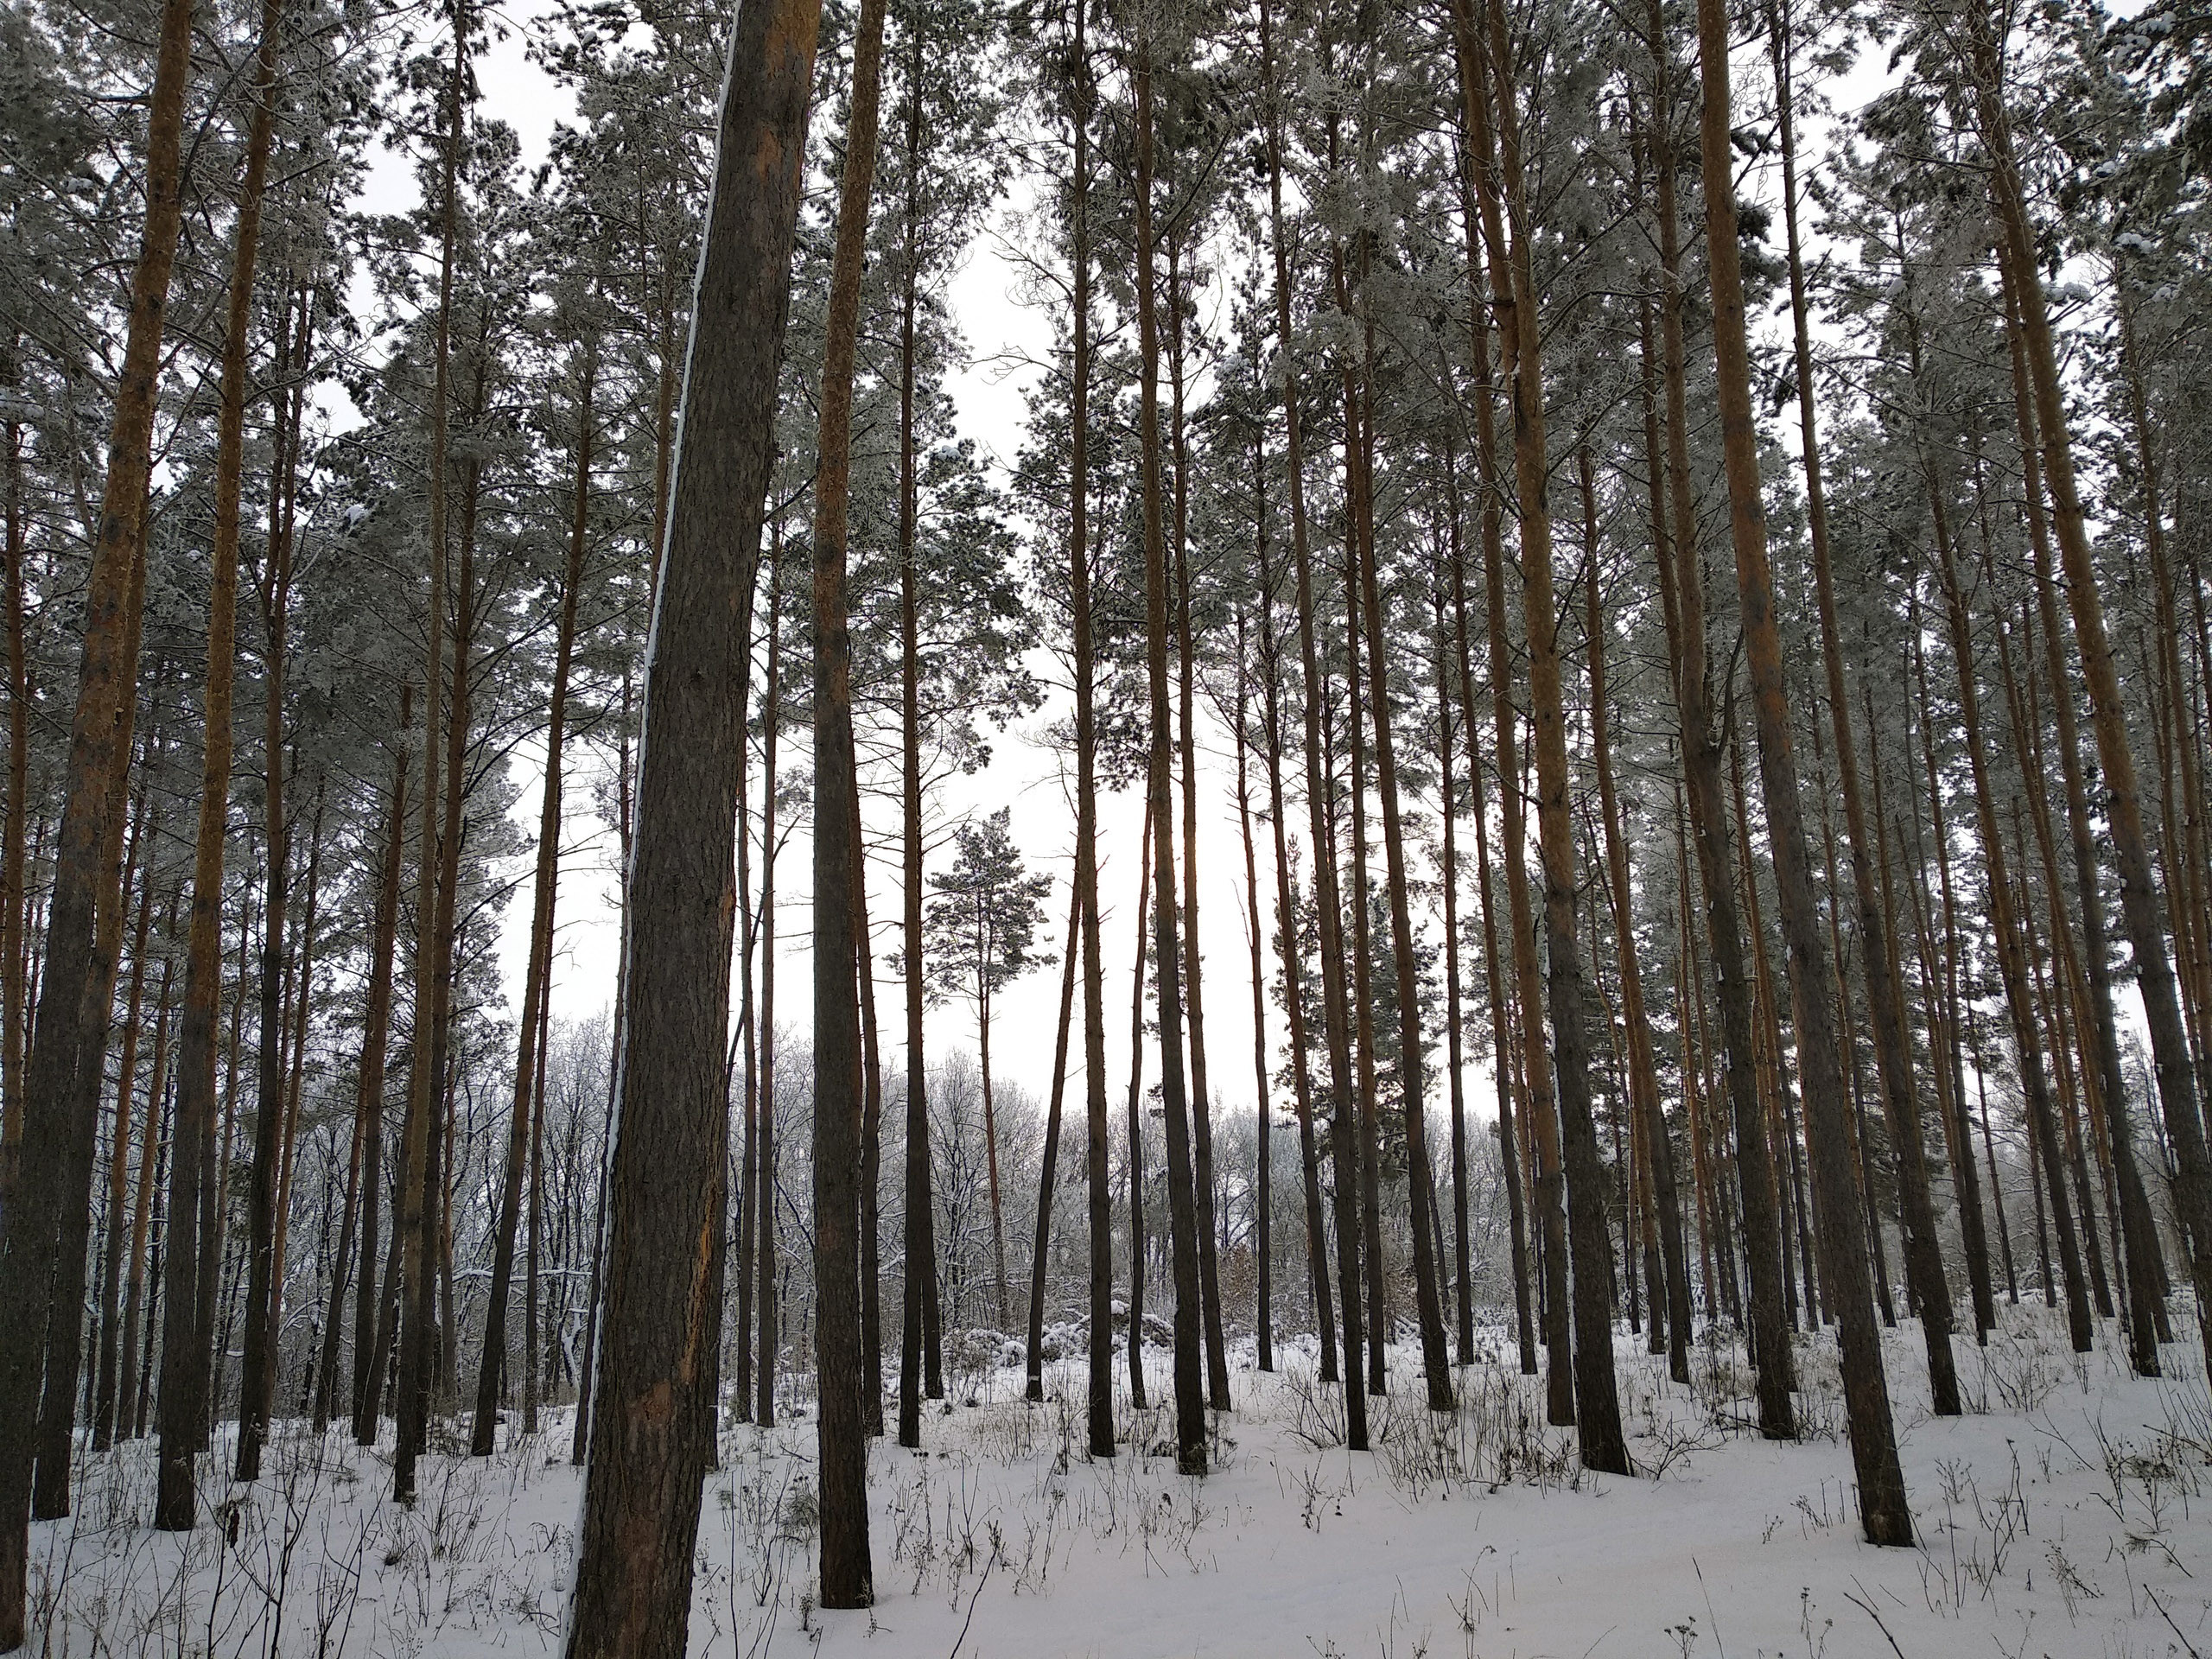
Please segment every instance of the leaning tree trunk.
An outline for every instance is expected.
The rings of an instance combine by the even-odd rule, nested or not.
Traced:
[[[741,10],[731,41],[717,143],[716,183],[702,239],[679,456],[659,581],[632,877],[629,957],[597,1408],[567,1651],[572,1659],[681,1659],[690,1605],[693,1550],[706,1458],[695,1400],[702,1352],[717,1340],[719,1302],[707,1280],[721,1220],[728,1112],[724,1065],[730,948],[728,886],[746,688],[737,676],[736,617],[755,562],[774,449],[773,416],[818,22],[818,0],[775,0]]]
[[[1699,0],[1697,10],[1703,108],[1700,131],[1718,391],[1742,626],[1753,695],[1768,829],[1796,1009],[1796,1027],[1822,1244],[1822,1278],[1839,1329],[1847,1425],[1859,1483],[1862,1523],[1870,1542],[1904,1547],[1913,1543],[1911,1516],[1900,1469],[1863,1247],[1866,1219],[1849,1157],[1831,965],[1821,934],[1800,800],[1772,576],[1769,564],[1746,337],[1737,209],[1732,182],[1726,10],[1723,0]]]
[[[1654,146],[1656,200],[1663,289],[1660,311],[1666,459],[1664,479],[1652,474],[1654,550],[1669,631],[1688,817],[1695,849],[1720,1018],[1725,1090],[1735,1136],[1738,1218],[1749,1289],[1749,1324],[1761,1433],[1772,1440],[1795,1438],[1794,1366],[1783,1303],[1783,1247],[1765,1129],[1758,1098],[1751,988],[1745,960],[1745,937],[1731,867],[1728,823],[1721,778],[1721,751],[1711,706],[1703,577],[1689,468],[1686,349],[1672,130],[1672,60],[1660,7],[1649,11],[1656,54]],[[1660,512],[1662,493],[1672,518]],[[1735,1282],[1732,1252],[1727,1281]]]
[[[1043,1402],[1042,1351],[1045,1303],[1051,1232],[1080,939],[1081,912],[1079,897],[1071,894],[1068,940],[1065,949],[1045,1137],[1039,1164],[1037,1216],[1033,1231],[1031,1271],[1025,1333],[1025,1399],[1036,1403]]]
[[[2075,480],[2070,435],[2037,250],[2003,95],[2001,45],[1986,6],[1976,5],[1969,15],[1967,31],[1978,124],[1992,156],[1991,182],[2000,232],[1999,268],[2027,359],[2034,414],[2105,791],[2106,815],[2120,880],[2122,921],[2132,945],[2167,1131],[2178,1165],[2174,1192],[2190,1249],[2192,1274],[2201,1303],[2212,1298],[2212,1161],[2208,1160],[2197,1084],[2175,988],[2160,893],[2155,883],[2123,693],[2115,667],[2086,518]],[[2199,1332],[2212,1357],[2212,1321]]]
[[[1872,861],[1873,849],[1859,780],[1835,605],[1804,276],[1798,225],[1794,113],[1794,72],[1789,0],[1779,0],[1768,18],[1779,107],[1787,250],[1814,587],[1857,908],[1861,969],[1888,1130],[1897,1156],[1905,1222],[1904,1261],[1922,1320],[1936,1414],[1957,1415],[1961,1408],[1951,1345],[1952,1303],[1936,1230],[1914,1064],[1897,983],[1897,957]],[[1957,1184],[1961,1227],[1979,1333],[1993,1325],[1993,1302],[1978,1185],[1968,1180]]]

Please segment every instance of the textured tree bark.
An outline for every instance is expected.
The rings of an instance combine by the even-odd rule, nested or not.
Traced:
[[[62,1154],[61,1187],[70,1196],[60,1215],[44,1346],[45,1385],[39,1398],[36,1450],[30,1513],[33,1521],[60,1519],[69,1512],[73,1440],[84,1325],[83,1318],[99,1107],[125,922],[146,819],[146,782],[142,775],[135,803],[128,805],[136,695],[124,708],[106,789],[111,805],[98,853],[98,899],[90,984],[65,1107],[67,1139]],[[128,657],[137,662],[147,573],[142,530],[140,551],[133,569]]]
[[[120,757],[126,765],[137,683],[142,551],[165,310],[182,218],[181,133],[191,49],[192,0],[163,0],[145,162],[147,213],[131,287],[126,338],[108,447],[109,464],[84,607],[83,642],[32,1046],[24,1073],[24,1125],[12,1199],[0,1213],[0,1327],[16,1333],[0,1353],[0,1653],[22,1646],[26,1639],[29,1500],[41,1366],[62,1211],[90,1194],[65,1192],[63,1157],[71,1125],[56,1118],[66,1105],[83,1031],[92,1017],[94,925],[104,885],[99,855],[106,821],[125,804],[112,783]]]
[[[0,819],[0,1206],[7,1204],[12,1190],[24,1126],[23,1069],[25,1058],[27,908],[25,882],[29,816],[31,680],[27,657],[25,578],[29,523],[23,509],[24,427],[20,420],[6,422],[5,552],[9,752],[4,817]]]
[[[661,567],[630,886],[629,952],[599,1389],[568,1652],[573,1659],[680,1659],[685,1646],[698,1508],[706,1457],[694,1396],[720,1320],[710,1268],[723,1213],[728,1116],[725,1067],[737,763],[746,689],[734,671],[774,451],[772,411],[784,329],[819,14],[817,0],[773,0],[740,10],[732,40],[718,130],[716,181],[702,246],[677,470]]]

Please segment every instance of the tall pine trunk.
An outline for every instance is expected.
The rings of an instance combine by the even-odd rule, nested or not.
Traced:
[[[1865,1211],[1849,1159],[1832,975],[1810,874],[1766,536],[1751,385],[1731,143],[1727,16],[1724,0],[1699,0],[1697,11],[1703,109],[1700,124],[1717,381],[1741,620],[1754,703],[1766,817],[1796,1007],[1796,1027],[1822,1247],[1821,1276],[1840,1331],[1847,1425],[1859,1483],[1862,1523],[1870,1542],[1909,1548],[1913,1541],[1911,1516],[1899,1465],[1864,1253]]]
[[[1172,1271],[1176,1296],[1174,1360],[1177,1464],[1185,1474],[1203,1475],[1207,1467],[1197,1220],[1182,1028],[1183,976],[1175,881],[1171,726],[1167,668],[1169,579],[1164,508],[1159,385],[1160,353],[1153,202],[1155,145],[1153,39],[1141,32],[1135,41],[1135,224],[1136,304],[1139,316],[1141,486],[1147,596],[1146,624],[1150,718],[1148,796],[1153,823],[1153,917],[1162,1096],[1166,1129]]]
[[[1330,817],[1331,784],[1320,737],[1325,690],[1316,642],[1318,618],[1305,487],[1300,385],[1294,366],[1289,247],[1282,203],[1283,113],[1269,34],[1262,38],[1272,100],[1267,133],[1276,334],[1284,361],[1282,398],[1304,707],[1304,754],[1322,976],[1325,1046],[1328,1055],[1334,1219],[1338,1253],[1338,1287],[1343,1319],[1347,1448],[1365,1451],[1370,1441],[1366,1405],[1357,1376],[1364,1344],[1360,1303],[1360,1207],[1357,1178],[1357,1159],[1341,908]]]
[[[723,1217],[728,1109],[725,1068],[737,765],[747,689],[737,675],[741,607],[755,563],[774,451],[773,416],[819,16],[818,0],[776,0],[740,10],[730,44],[718,130],[715,188],[702,237],[677,468],[659,578],[630,890],[628,955],[597,1407],[567,1649],[571,1659],[679,1659],[685,1647],[698,1509],[707,1455],[693,1395],[718,1330],[719,1300],[709,1277]]]

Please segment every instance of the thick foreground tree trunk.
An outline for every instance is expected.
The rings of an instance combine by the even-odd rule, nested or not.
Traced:
[[[730,48],[719,126],[715,182],[702,241],[677,473],[658,589],[631,882],[630,938],[598,1392],[568,1650],[572,1659],[682,1659],[690,1606],[693,1551],[706,1457],[694,1395],[718,1334],[720,1300],[709,1274],[722,1217],[728,1110],[725,1068],[737,762],[746,690],[737,677],[742,603],[756,560],[774,447],[773,417],[819,16],[818,0],[772,0],[740,10]]]

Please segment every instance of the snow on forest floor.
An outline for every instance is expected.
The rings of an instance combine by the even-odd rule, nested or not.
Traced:
[[[949,1408],[931,1408],[920,1453],[876,1442],[869,1458],[876,1607],[826,1614],[813,1606],[812,1420],[728,1430],[702,1503],[690,1649],[694,1654],[1033,1656],[1318,1656],[1321,1658],[1806,1659],[2212,1656],[2212,1408],[2192,1325],[2164,1352],[2172,1377],[2132,1380],[2109,1325],[2096,1352],[2076,1360],[2055,1313],[2012,1309],[1986,1350],[1958,1344],[1967,1416],[1930,1418],[1917,1327],[1888,1332],[1889,1371],[1920,1542],[1914,1550],[1872,1548],[1859,1535],[1832,1342],[1802,1343],[1800,1442],[1758,1440],[1738,1356],[1708,1343],[1683,1389],[1624,1332],[1621,1395],[1638,1477],[1590,1477],[1575,1467],[1572,1433],[1543,1427],[1541,1381],[1518,1376],[1503,1332],[1484,1333],[1491,1362],[1461,1369],[1459,1411],[1434,1418],[1421,1405],[1415,1348],[1393,1350],[1394,1395],[1375,1402],[1376,1451],[1351,1455],[1338,1446],[1332,1394],[1313,1385],[1312,1347],[1291,1345],[1272,1376],[1233,1359],[1236,1411],[1216,1423],[1211,1476],[1194,1481],[1174,1471],[1166,1351],[1151,1350],[1154,1408],[1118,1417],[1135,1452],[1096,1463],[1084,1457],[1080,1358],[1047,1366],[1047,1403],[1025,1406],[1018,1369],[958,1376]],[[389,1503],[389,1454],[280,1427],[257,1487],[209,1482],[207,1505],[222,1520],[181,1540],[150,1531],[152,1442],[85,1460],[75,1516],[33,1529],[33,1652],[63,1655],[531,1656],[559,1649],[582,1484],[559,1412],[543,1437],[486,1460],[429,1458],[413,1511]]]

